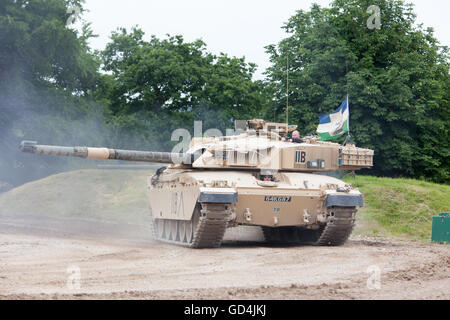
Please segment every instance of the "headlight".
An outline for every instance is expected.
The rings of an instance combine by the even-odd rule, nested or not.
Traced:
[[[337,189],[337,185],[333,184],[327,184],[327,189],[332,190],[336,190]]]
[[[219,180],[217,181],[213,181],[212,185],[214,186],[212,187],[224,188],[228,186],[228,184],[226,180]]]

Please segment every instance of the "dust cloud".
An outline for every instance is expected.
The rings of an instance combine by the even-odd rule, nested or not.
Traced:
[[[105,116],[106,105],[84,99],[84,108],[70,108],[77,103],[77,97],[73,97],[73,101],[68,103],[65,96],[60,93],[38,89],[25,79],[13,79],[7,84],[3,78],[0,87],[0,233],[20,233],[50,236],[84,238],[97,237],[135,240],[140,241],[151,241],[151,229],[148,206],[136,208],[140,215],[138,222],[119,219],[103,208],[103,202],[96,208],[93,199],[86,199],[86,195],[100,193],[111,180],[108,176],[114,177],[116,168],[120,170],[123,162],[34,155],[22,153],[19,149],[19,145],[22,140],[31,140],[43,144],[69,146],[115,147],[116,131],[108,125]],[[59,184],[59,189],[51,189],[51,183],[44,184],[44,178],[62,173],[83,171],[89,169],[105,173],[93,183],[86,183],[81,179],[71,186],[72,181]],[[146,178],[149,168],[144,166],[145,174],[137,164],[129,171],[130,175],[143,175],[138,190],[142,190],[141,203],[146,201]],[[121,145],[144,145],[142,141],[130,134],[121,138]],[[158,148],[157,143],[146,141],[148,148]],[[122,214],[127,216],[133,208],[123,208]],[[102,202],[113,201],[115,199],[105,197]],[[120,188],[127,188],[126,183],[121,183]],[[110,166],[101,168],[105,163]],[[127,161],[126,165],[134,164]],[[91,206],[87,205],[90,200]]]

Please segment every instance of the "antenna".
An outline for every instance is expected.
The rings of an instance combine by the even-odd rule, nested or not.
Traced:
[[[286,131],[288,128],[289,124],[288,120],[289,122],[289,64],[288,55],[286,58],[286,96]]]

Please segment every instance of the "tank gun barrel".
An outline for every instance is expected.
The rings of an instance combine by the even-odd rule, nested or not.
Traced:
[[[39,145],[34,141],[22,141],[19,148],[22,152],[36,154],[44,155],[65,156],[85,158],[107,160],[118,160],[144,162],[149,162],[170,164],[173,163],[192,164],[194,161],[194,155],[187,153],[154,152],[146,151],[125,150],[104,148],[80,147],[50,146],[52,145]]]

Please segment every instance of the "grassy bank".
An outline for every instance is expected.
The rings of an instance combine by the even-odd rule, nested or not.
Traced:
[[[365,207],[359,211],[359,222],[355,232],[362,234],[369,235],[392,236],[425,240],[429,240],[431,236],[432,217],[437,215],[441,212],[448,212],[450,209],[450,186],[437,184],[411,179],[400,179],[384,178],[365,176],[356,176],[355,178],[345,177],[344,180],[360,190],[364,196]]]
[[[92,219],[114,221],[126,221],[136,223],[148,220],[148,200],[146,196],[147,184],[147,177],[153,173],[149,171],[113,170],[81,170],[53,175],[44,179],[31,182],[0,195],[0,215],[9,215],[57,217]]]
[[[148,221],[147,177],[151,175],[153,171],[111,170],[81,170],[56,175],[21,186],[0,195],[0,216],[8,215],[79,218],[136,223]],[[364,176],[356,176],[355,178],[345,177],[345,181],[360,189],[364,196],[365,207],[360,209],[355,234],[370,236],[386,236],[429,240],[431,235],[431,220],[437,213],[450,211],[450,186],[435,184],[416,180],[383,178]]]

